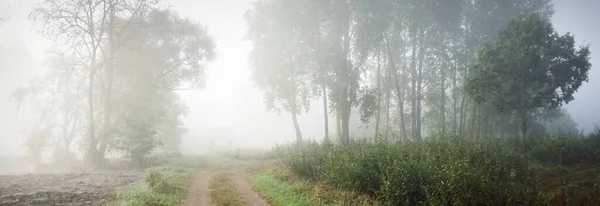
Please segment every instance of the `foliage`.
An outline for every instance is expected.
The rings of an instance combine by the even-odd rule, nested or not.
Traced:
[[[13,96],[18,101],[23,101],[29,97],[43,114],[40,118],[43,123],[51,126],[50,133],[55,134],[62,140],[56,147],[63,147],[67,155],[72,142],[82,143],[86,144],[86,157],[90,158],[94,164],[101,165],[108,152],[113,152],[133,158],[136,163],[141,164],[145,155],[157,148],[173,153],[177,152],[181,137],[186,131],[181,120],[188,110],[173,90],[203,89],[206,73],[206,65],[215,58],[215,42],[204,25],[181,16],[172,9],[163,9],[157,0],[104,0],[82,1],[48,0],[39,3],[31,14],[31,19],[44,21],[44,30],[39,32],[53,41],[53,56],[48,62],[49,69],[38,81],[34,81],[30,86],[16,91]]]
[[[511,21],[507,28],[501,32],[498,40],[489,42],[480,50],[477,63],[475,64],[467,82],[467,92],[478,102],[490,102],[501,112],[518,111],[521,116],[521,121],[525,122],[525,113],[531,109],[543,107],[555,108],[574,99],[572,94],[580,87],[583,82],[588,80],[588,72],[591,66],[589,62],[589,46],[583,46],[577,51],[574,47],[574,38],[571,34],[560,35],[556,32],[550,22],[543,19],[537,14],[530,15],[523,15]],[[523,135],[527,132],[523,122],[521,128]]]
[[[528,153],[530,157],[538,162],[548,165],[554,165],[558,164],[567,165],[592,164],[600,163],[600,142],[600,130],[598,128],[588,136],[573,134],[560,134],[556,136],[535,136],[526,142],[530,145],[531,149]]]
[[[330,148],[312,142],[281,149],[282,161],[297,176],[311,180],[321,181],[327,185],[346,190],[355,191],[375,197],[385,204],[394,205],[414,205],[431,204],[435,205],[472,204],[542,204],[547,191],[540,191],[538,187],[534,162],[541,162],[547,164],[559,164],[559,155],[562,154],[563,164],[567,165],[584,163],[589,164],[600,164],[600,155],[597,151],[598,134],[596,133],[584,138],[572,137],[566,138],[564,152],[560,152],[554,140],[548,138],[531,139],[527,150],[523,150],[513,139],[491,139],[479,141],[470,141],[463,138],[449,137],[434,138],[421,142],[411,142],[403,144],[395,144],[386,142],[370,143],[363,141],[356,141],[346,145],[335,145]]]
[[[207,157],[181,157],[169,159],[165,165],[151,169],[144,180],[120,190],[117,194],[116,199],[110,205],[120,206],[123,205],[143,205],[172,206],[180,205],[183,199],[188,186],[199,169],[202,169],[213,164],[214,159],[210,159]]]
[[[127,157],[132,158],[134,164],[138,165],[138,167],[142,167],[143,159],[145,155],[149,154],[156,144],[154,140],[153,140],[156,133],[151,129],[149,124],[145,121],[135,120],[130,119],[126,121],[121,138],[116,139],[115,144],[115,148],[123,151],[127,152]]]
[[[246,21],[249,26],[248,37],[253,46],[250,55],[253,80],[259,88],[265,91],[264,98],[267,109],[280,113],[282,109],[291,113],[296,132],[297,141],[302,141],[302,135],[298,123],[296,115],[301,113],[303,108],[308,109],[310,96],[313,89],[310,86],[310,74],[315,64],[311,61],[312,49],[310,44],[312,36],[302,32],[302,26],[312,23],[306,21],[310,19],[298,9],[289,9],[307,7],[306,1],[255,1],[253,7],[246,14]]]
[[[41,162],[42,154],[44,150],[48,143],[48,134],[43,130],[32,130],[34,131],[30,131],[29,135],[27,137],[25,145],[29,153],[31,153],[33,159],[35,164],[40,164]]]

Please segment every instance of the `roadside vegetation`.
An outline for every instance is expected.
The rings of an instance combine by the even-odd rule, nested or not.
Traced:
[[[245,205],[235,187],[231,179],[232,175],[231,173],[223,173],[216,175],[211,179],[209,183],[210,197],[211,203],[214,205],[231,206],[241,206]]]
[[[353,141],[347,144],[329,144],[307,143],[279,148],[283,165],[291,170],[297,177],[313,182],[320,182],[333,187],[366,195],[379,201],[385,205],[458,205],[472,204],[479,205],[511,205],[515,204],[534,205],[573,205],[600,204],[600,200],[598,184],[600,180],[600,154],[596,148],[600,148],[600,129],[588,136],[542,136],[529,138],[526,143],[516,144],[514,139],[490,139],[468,140],[458,137],[447,137],[431,138],[418,142],[396,143],[384,142],[372,143],[365,141]]]
[[[290,170],[285,167],[278,166],[274,166],[254,174],[251,178],[252,183],[259,192],[274,205],[291,205],[302,206],[325,205],[379,205],[374,199],[367,196],[333,187],[320,183],[301,178],[293,174]]]
[[[278,176],[271,171],[262,171],[252,176],[251,181],[254,186],[271,204],[279,206],[284,205],[306,206],[313,205],[322,205],[319,199],[310,197],[307,193],[311,186],[305,182],[284,182],[276,178]]]
[[[111,205],[119,206],[132,205],[174,206],[180,205],[183,198],[188,187],[199,170],[219,164],[222,159],[214,157],[180,157],[170,159],[164,165],[148,169],[148,173],[145,179],[127,187],[121,189],[117,194],[115,201]]]

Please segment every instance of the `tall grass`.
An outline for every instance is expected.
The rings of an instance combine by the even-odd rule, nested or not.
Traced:
[[[356,141],[343,145],[323,145],[315,143],[306,143],[279,148],[282,162],[298,176],[308,179],[323,182],[329,185],[370,195],[388,205],[480,205],[539,204],[545,196],[539,189],[537,177],[532,172],[541,164],[550,164],[559,163],[560,158],[564,164],[597,163],[600,159],[600,131],[586,137],[576,136],[563,136],[544,139],[540,137],[531,138],[521,144],[528,145],[525,149],[511,140],[494,139],[478,141],[470,141],[459,138],[432,138],[426,141],[397,144],[383,142],[371,143],[364,141]]]

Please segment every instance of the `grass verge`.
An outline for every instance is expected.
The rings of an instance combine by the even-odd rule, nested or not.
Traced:
[[[132,205],[141,206],[145,205],[160,206],[171,206],[180,205],[184,197],[187,188],[198,171],[213,165],[218,164],[219,160],[214,158],[204,157],[179,157],[168,160],[165,165],[149,169],[148,173],[145,179],[122,189],[118,192],[115,200],[109,205],[120,206],[127,206]]]
[[[222,173],[217,175],[216,175],[211,179],[209,183],[210,197],[211,203],[214,205],[241,206],[245,205],[242,200],[233,183],[231,180],[232,173]]]
[[[254,187],[272,204],[278,206],[304,206],[327,205],[379,205],[375,201],[365,196],[356,193],[328,187],[321,183],[307,181],[296,177],[288,170],[282,167],[276,166],[252,175],[251,180]]]

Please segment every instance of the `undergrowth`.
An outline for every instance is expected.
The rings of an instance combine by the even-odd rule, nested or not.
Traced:
[[[251,176],[251,181],[254,187],[272,204],[276,206],[313,206],[324,205],[317,198],[313,198],[305,194],[310,187],[310,185],[304,182],[296,182],[293,184],[288,184],[279,180],[275,179],[272,174],[268,171],[265,171],[258,173]]]
[[[109,205],[122,206],[136,205],[169,206],[173,206],[180,205],[184,197],[186,189],[199,169],[215,164],[216,160],[207,158],[197,157],[180,157],[171,159],[163,166],[150,169],[145,179],[132,185],[125,187],[118,192],[115,200]]]
[[[432,138],[422,142],[398,143],[355,141],[342,145],[325,145],[314,143],[306,143],[279,148],[282,162],[297,176],[315,182],[321,182],[328,186],[367,195],[378,200],[385,205],[512,205],[516,204],[529,205],[554,205],[566,202],[577,205],[594,201],[594,198],[580,198],[576,191],[582,188],[575,182],[569,182],[569,179],[578,179],[566,172],[565,167],[570,165],[600,164],[600,131],[587,136],[530,137],[526,142],[517,143],[511,139],[507,140],[493,139],[472,141],[454,137]],[[592,183],[588,188],[594,192],[598,186]],[[553,177],[548,173],[557,173]],[[546,186],[553,182],[554,186]],[[598,181],[594,179],[587,181]]]

